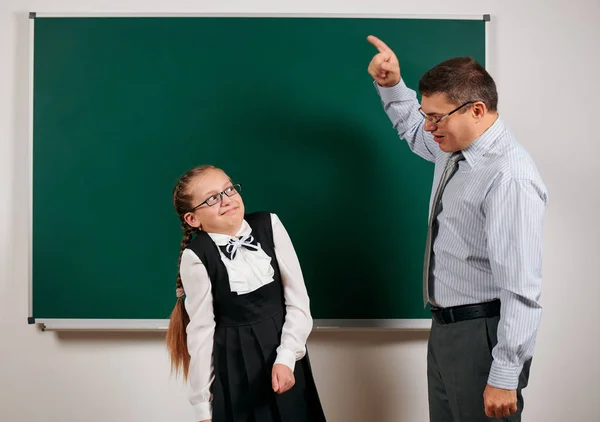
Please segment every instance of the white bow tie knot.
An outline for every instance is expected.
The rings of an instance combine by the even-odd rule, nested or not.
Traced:
[[[230,239],[226,245],[219,247],[224,254],[230,259],[232,260],[234,259],[239,248],[244,247],[249,249],[258,250],[259,248],[257,240],[250,233],[240,238],[234,238]]]

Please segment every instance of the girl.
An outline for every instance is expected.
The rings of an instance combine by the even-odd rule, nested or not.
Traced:
[[[190,403],[194,406],[197,421],[231,422],[320,422],[325,420],[311,370],[305,344],[312,327],[309,300],[298,260],[285,228],[276,215],[263,212],[246,214],[238,186],[221,170],[212,166],[198,166],[185,173],[174,188],[173,203],[181,221],[183,232],[176,289],[177,301],[171,317],[167,338],[172,367],[176,373],[182,368],[185,380],[189,377],[191,388]]]

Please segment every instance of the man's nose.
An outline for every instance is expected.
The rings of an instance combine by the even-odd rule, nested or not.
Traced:
[[[437,129],[437,125],[434,123],[427,119],[425,119],[424,128],[425,131],[432,132],[436,130]]]

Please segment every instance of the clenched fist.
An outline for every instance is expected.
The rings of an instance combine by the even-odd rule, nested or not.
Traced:
[[[295,379],[294,375],[292,371],[288,366],[281,364],[274,364],[272,372],[272,387],[275,392],[281,394],[287,391],[293,387],[295,383]]]
[[[515,390],[506,390],[500,389],[487,385],[484,391],[484,404],[486,416],[490,418],[500,418],[509,416],[517,411],[517,395]]]

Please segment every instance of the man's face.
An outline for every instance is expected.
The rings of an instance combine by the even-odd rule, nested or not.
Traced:
[[[421,103],[421,110],[427,117],[425,121],[424,129],[432,134],[436,143],[438,143],[440,150],[447,152],[454,152],[464,149],[472,143],[476,137],[478,117],[471,108],[473,104],[469,103],[465,105],[461,104],[455,104],[449,101],[444,93],[436,93],[429,96],[423,96]],[[434,123],[440,119],[443,119],[436,123]]]

